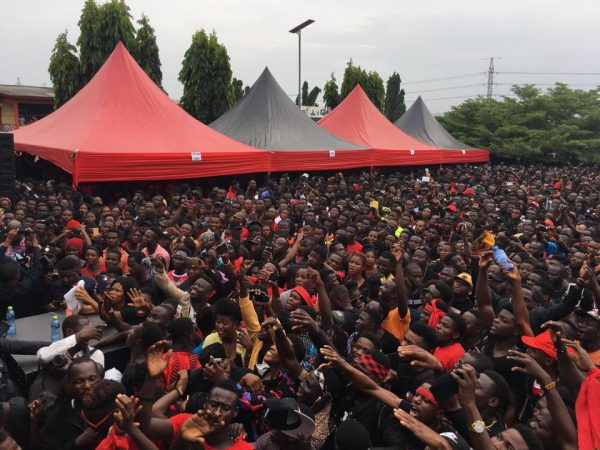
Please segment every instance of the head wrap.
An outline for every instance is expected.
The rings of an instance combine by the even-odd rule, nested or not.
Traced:
[[[389,370],[382,364],[376,361],[372,355],[368,353],[364,353],[355,363],[356,366],[374,380],[379,383],[383,383],[387,377]]]
[[[79,238],[74,237],[69,239],[68,239],[65,244],[65,252],[68,247],[75,247],[78,251],[79,256],[82,256],[83,252],[83,240]]]
[[[431,313],[428,321],[428,325],[433,328],[436,328],[440,321],[442,317],[444,317],[446,313],[441,309],[437,307],[438,299],[433,299],[431,302],[425,305],[425,309]]]
[[[416,389],[416,394],[426,399],[426,400],[434,405],[439,407],[439,405],[433,394],[432,394],[430,390],[422,386],[421,386]]]
[[[292,289],[301,297],[305,304],[313,308],[315,308],[316,299],[315,297],[310,295],[308,291],[305,288],[301,286],[297,286]]]

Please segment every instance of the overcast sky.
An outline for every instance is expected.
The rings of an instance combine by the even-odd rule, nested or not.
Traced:
[[[190,44],[193,33],[202,28],[216,31],[219,39],[227,47],[234,75],[251,85],[267,65],[287,93],[294,96],[297,91],[297,37],[288,33],[289,29],[309,18],[317,20],[303,32],[303,79],[321,88],[333,71],[340,83],[346,62],[351,58],[365,69],[378,71],[384,80],[394,71],[400,72],[407,95],[407,106],[421,93],[433,112],[440,113],[463,101],[465,97],[486,93],[487,75],[459,76],[487,71],[490,57],[494,55],[497,74],[494,93],[507,94],[512,83],[534,82],[542,84],[562,81],[582,89],[589,89],[600,84],[600,3],[596,0],[434,0],[360,0],[127,0],[135,21],[146,13],[156,31],[163,72],[163,86],[172,98],[179,99],[183,89],[177,78],[184,54]],[[74,43],[79,33],[77,25],[83,0],[2,0],[2,29],[3,43],[0,47],[0,84],[15,84],[18,78],[23,85],[50,85],[47,69],[50,55],[56,36],[66,28],[69,32],[69,40]],[[597,75],[515,75],[501,72],[583,72]],[[426,80],[455,77],[451,79],[418,83]]]

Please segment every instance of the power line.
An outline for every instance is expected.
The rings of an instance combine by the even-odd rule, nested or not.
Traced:
[[[459,75],[439,78],[407,82],[403,82],[403,85],[415,84],[419,84],[433,82],[449,80],[454,79],[465,78],[469,77],[485,75],[487,73],[485,72],[477,72],[475,73],[463,74]]]
[[[495,72],[498,74],[526,75],[560,75],[581,76],[600,76],[600,73],[596,72]]]
[[[544,86],[556,86],[556,83],[494,83],[494,85],[511,85],[509,86],[516,85],[521,86],[525,85]],[[596,86],[600,85],[600,82],[596,83],[564,83],[568,86]]]
[[[486,84],[484,83],[480,83],[476,84],[471,84],[455,86],[440,88],[423,90],[417,91],[405,92],[405,94],[418,94],[426,92],[430,92],[448,90],[465,88],[474,87],[478,87],[483,86]]]

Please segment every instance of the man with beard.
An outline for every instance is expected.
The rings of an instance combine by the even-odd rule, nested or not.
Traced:
[[[67,371],[66,380],[66,387],[68,394],[61,404],[50,414],[42,431],[43,440],[45,449],[83,448],[92,450],[99,441],[100,436],[92,427],[86,426],[81,414],[85,398],[91,394],[93,386],[103,378],[103,370],[97,363],[88,358],[80,358],[72,361]]]

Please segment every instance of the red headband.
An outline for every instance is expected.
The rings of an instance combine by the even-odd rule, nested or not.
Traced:
[[[438,299],[432,299],[431,302],[425,305],[425,309],[431,312],[428,322],[428,325],[433,328],[436,328],[440,321],[446,314],[444,311],[437,307],[437,303]]]
[[[417,388],[416,393],[418,395],[419,395],[424,398],[428,401],[436,406],[440,406],[439,405],[433,394],[432,394],[430,390],[424,387],[421,386]]]

